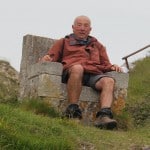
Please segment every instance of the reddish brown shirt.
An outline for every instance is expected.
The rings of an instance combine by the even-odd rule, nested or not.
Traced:
[[[83,44],[79,43],[78,42],[75,38],[71,36],[66,36],[68,37],[57,40],[55,44],[53,46],[48,52],[48,53],[53,59],[53,61],[59,61],[61,57],[61,61],[65,70],[72,66],[76,64],[81,64],[83,67],[85,72],[87,72],[97,74],[104,72],[111,71],[111,69],[110,69],[112,65],[110,62],[105,48],[96,38],[89,36],[89,40],[87,44]]]

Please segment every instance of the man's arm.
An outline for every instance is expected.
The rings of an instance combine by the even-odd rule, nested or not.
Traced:
[[[115,64],[114,63],[111,67],[111,69],[112,71],[123,72],[122,68]]]
[[[62,51],[64,47],[64,40],[62,37],[61,39],[57,40],[54,44],[48,51],[46,55],[39,59],[39,61],[43,62],[46,61],[52,61],[57,62],[60,58],[62,54]]]
[[[106,70],[111,71],[123,72],[122,68],[115,64],[111,64],[109,58],[105,47],[100,43],[99,42],[100,56],[100,60],[102,65],[104,65]]]
[[[50,61],[51,63],[52,59],[50,56],[51,55],[46,54],[48,55],[46,55],[41,58],[39,58],[40,63],[41,62]]]

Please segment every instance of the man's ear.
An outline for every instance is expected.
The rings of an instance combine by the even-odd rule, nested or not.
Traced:
[[[72,25],[72,29],[74,29],[74,25]]]

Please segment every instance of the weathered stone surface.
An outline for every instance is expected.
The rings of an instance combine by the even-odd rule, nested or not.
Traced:
[[[18,77],[19,79],[19,74],[10,64],[10,63],[4,60],[0,60],[0,104],[1,102],[16,101],[17,99],[19,86]]]
[[[51,106],[55,107],[58,111],[63,112],[68,104],[67,98],[66,85],[66,84],[61,83],[62,68],[62,64],[61,64],[57,62],[49,62],[39,63],[38,61],[39,57],[41,57],[46,54],[47,50],[52,46],[55,41],[56,40],[36,36],[28,35],[24,37],[23,45],[23,49],[21,65],[20,76],[20,100],[21,100],[26,97],[31,97],[29,98],[37,97],[41,97],[43,100],[48,101]],[[99,101],[99,93],[91,88],[86,86],[83,86],[79,101],[79,104],[83,112],[83,122],[86,124],[90,124],[94,121],[96,113],[99,109],[98,103]],[[115,82],[114,96],[113,111],[117,114],[119,114],[125,106],[125,101],[127,94],[127,89],[128,85],[129,75],[126,73],[108,72],[115,78],[116,84]]]
[[[39,75],[39,77],[38,92],[37,90],[38,94],[38,96],[43,96],[41,97],[46,96],[44,97],[58,98],[58,99],[60,98],[62,94],[61,83],[61,77],[59,76],[52,75],[46,74],[43,74]]]
[[[52,46],[55,41],[54,39],[47,38],[38,36],[26,35],[23,39],[23,44],[22,55],[20,71],[20,90],[19,94],[20,100],[24,98],[29,96],[30,94],[30,84],[28,78],[28,70],[30,66],[37,63],[40,57],[44,56],[47,52],[50,47]]]
[[[37,63],[32,65],[28,67],[27,74],[28,74],[28,78],[34,78],[32,77],[37,76],[41,74],[49,74],[59,76],[63,75],[62,74],[63,68],[61,63],[55,62],[39,62]]]

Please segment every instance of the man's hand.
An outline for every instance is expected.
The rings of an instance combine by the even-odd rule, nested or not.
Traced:
[[[115,64],[111,66],[111,69],[112,71],[123,72],[122,68]]]
[[[52,58],[48,55],[46,55],[41,58],[39,58],[39,62],[52,61]]]

